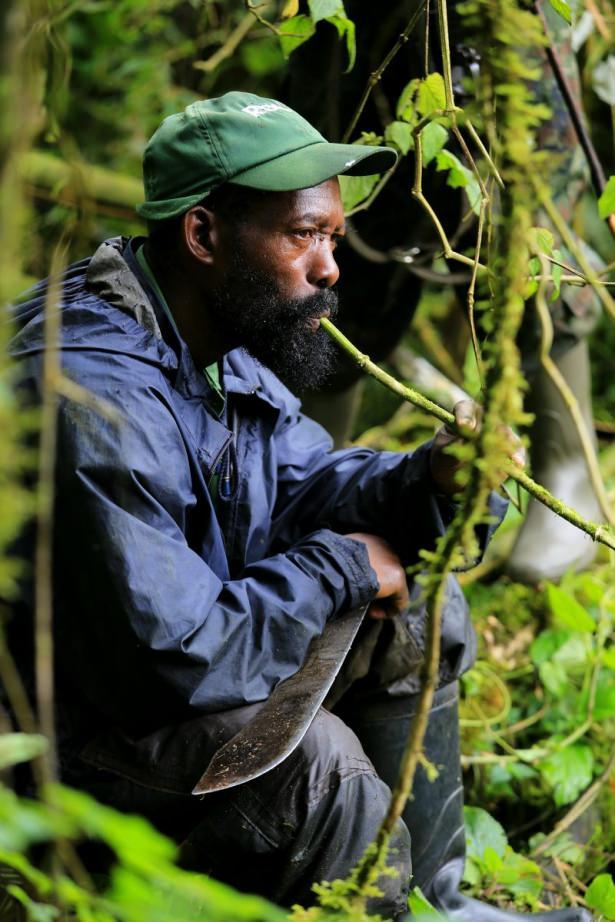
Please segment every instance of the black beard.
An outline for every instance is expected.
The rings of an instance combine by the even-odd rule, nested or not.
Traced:
[[[314,389],[321,385],[332,372],[337,358],[335,344],[321,327],[313,331],[308,322],[328,312],[333,319],[337,312],[337,293],[329,288],[303,299],[288,299],[281,296],[274,279],[269,274],[251,266],[244,253],[237,249],[225,284],[213,292],[210,305],[224,329],[259,362],[272,370],[293,392]]]

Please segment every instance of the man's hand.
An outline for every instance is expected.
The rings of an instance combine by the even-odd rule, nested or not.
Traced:
[[[450,445],[462,441],[461,437],[446,425],[439,429],[434,437],[430,460],[431,474],[438,492],[452,496],[461,489],[456,481],[456,475],[463,465],[458,459],[444,450]],[[467,432],[469,437],[480,429],[482,408],[472,400],[468,399],[457,402],[453,409],[456,425],[462,433]],[[502,427],[502,431],[509,443],[509,457],[522,468],[525,463],[525,450],[520,440],[509,427]],[[503,472],[500,480],[504,481],[506,476]]]
[[[366,546],[371,567],[375,571],[380,587],[379,591],[369,608],[368,615],[375,619],[383,619],[392,617],[406,610],[409,604],[409,596],[405,571],[398,557],[387,542],[380,537],[367,533],[354,533],[346,535],[346,537],[363,542]]]

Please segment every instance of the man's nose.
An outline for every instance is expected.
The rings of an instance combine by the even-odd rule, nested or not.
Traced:
[[[311,284],[321,289],[329,288],[337,283],[339,276],[339,269],[333,254],[334,245],[331,241],[323,240],[314,252],[310,267],[308,279]]]

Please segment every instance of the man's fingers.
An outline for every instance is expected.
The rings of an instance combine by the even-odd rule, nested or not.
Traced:
[[[391,616],[389,612],[388,613],[380,602],[372,602],[368,610],[368,617],[369,617],[375,620],[385,620]]]
[[[482,409],[477,403],[470,399],[464,399],[456,403],[453,409],[456,426],[461,430],[473,432],[477,431],[480,427],[482,415]]]

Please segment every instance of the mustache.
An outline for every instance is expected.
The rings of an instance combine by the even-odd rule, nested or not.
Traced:
[[[332,319],[336,318],[339,308],[338,292],[334,289],[325,289],[302,299],[287,300],[280,303],[275,322],[281,322],[286,326],[293,327],[298,324],[302,324],[306,321],[327,314]]]

